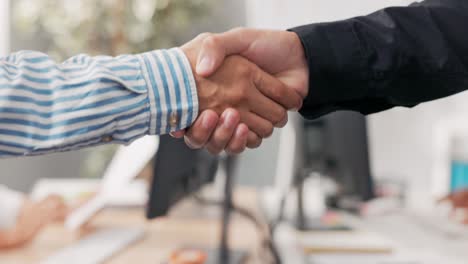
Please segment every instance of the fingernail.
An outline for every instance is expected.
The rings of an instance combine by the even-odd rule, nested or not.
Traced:
[[[239,127],[236,132],[236,136],[241,137],[245,136],[246,137],[247,137],[249,130],[245,125],[243,127],[242,124],[240,124]]]
[[[303,104],[303,101],[301,101],[299,106],[295,108],[291,109],[291,111],[296,112],[300,112],[298,111],[302,108]]]
[[[196,149],[197,147],[191,142],[190,138],[186,137],[184,139],[186,145],[191,149]]]
[[[209,130],[207,129],[211,129],[212,125],[211,124],[210,119],[206,114],[204,117],[203,115],[202,122],[202,126],[203,128]]]
[[[208,59],[209,58],[203,57],[201,61],[198,63],[197,68],[197,72],[200,73],[208,72],[210,70],[212,62]]]
[[[223,126],[228,129],[229,129],[235,126],[235,122],[233,114],[231,112],[227,112],[224,116],[223,121]]]

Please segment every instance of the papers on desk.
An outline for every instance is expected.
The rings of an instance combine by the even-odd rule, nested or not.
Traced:
[[[36,201],[41,200],[50,195],[54,194],[63,197],[67,203],[74,204],[80,200],[98,192],[101,185],[101,179],[52,179],[46,178],[40,180],[35,184],[31,193],[31,198]],[[106,204],[111,207],[138,207],[145,206],[148,198],[148,187],[146,182],[142,180],[132,180],[120,193],[110,196]]]
[[[303,247],[305,254],[350,254],[388,254],[392,253],[394,247],[392,242],[379,235],[370,232],[358,231],[348,231],[343,232],[339,231],[340,232],[307,232],[299,235],[299,244]]]
[[[310,255],[308,259],[308,263],[317,264],[443,264],[461,264],[464,262],[454,262],[431,252],[422,251],[412,252],[407,251],[405,252],[395,252],[389,255],[383,254],[328,254]]]
[[[129,184],[144,168],[156,153],[159,146],[159,138],[152,136],[147,136],[137,140],[128,146],[121,146],[113,157],[104,174],[101,186],[96,195],[88,202],[70,214],[65,221],[65,226],[70,229],[77,229],[87,222],[92,216],[107,205],[111,197],[121,194]]]
[[[159,138],[152,136],[147,136],[137,140],[128,146],[121,146],[113,157],[104,174],[102,180],[72,179],[50,179],[42,180],[36,185],[32,194],[33,198],[40,199],[50,194],[59,194],[69,199],[73,193],[75,198],[88,192],[88,195],[94,194],[91,199],[70,214],[65,221],[65,226],[71,229],[77,229],[87,221],[95,214],[106,206],[112,205],[129,206],[146,204],[147,200],[147,185],[141,181],[134,182],[135,177],[140,173],[156,153],[159,145]]]
[[[308,257],[308,262],[315,264],[442,264],[461,264],[465,262],[457,262],[457,260],[449,259],[445,256],[429,251],[402,248],[401,243],[397,243],[378,234],[369,232],[359,231],[353,231],[351,232],[313,232],[300,234],[299,243],[303,248],[305,253]]]
[[[408,258],[404,256],[398,257],[399,256],[377,255],[329,255],[315,256],[311,256],[308,263],[319,264],[440,264],[445,262],[433,262],[421,261],[417,259],[413,258]]]

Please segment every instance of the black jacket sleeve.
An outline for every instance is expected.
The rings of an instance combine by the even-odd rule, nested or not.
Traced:
[[[291,29],[299,35],[305,50],[310,70],[310,82],[309,93],[300,112],[307,118],[314,118],[336,110],[352,110],[367,114],[373,113],[397,106],[412,107],[423,102],[448,96],[468,89],[468,0],[427,0],[407,7],[395,7],[387,8],[367,16],[359,17],[337,22],[314,24]]]

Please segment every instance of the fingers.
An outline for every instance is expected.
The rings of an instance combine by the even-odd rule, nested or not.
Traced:
[[[255,149],[259,147],[260,147],[261,143],[262,145],[262,140],[258,135],[251,131],[249,131],[247,141],[247,147],[251,149]]]
[[[221,119],[214,111],[208,110],[204,111],[190,129],[185,134],[185,140],[189,147],[194,148],[199,148],[206,147],[212,154],[218,154],[225,149],[228,154],[238,154],[244,151],[247,147],[252,148],[256,148],[260,145],[262,141],[255,133],[251,132],[245,124],[238,124],[240,120],[240,115],[235,109],[227,109],[223,114]],[[208,122],[205,124],[202,122]]]
[[[46,214],[43,216],[45,217],[44,221],[47,223],[48,222],[63,221],[65,218],[68,212],[68,208],[64,201],[62,197],[54,195],[51,195],[44,199],[43,201],[39,202],[38,206],[41,212]]]
[[[253,113],[247,113],[241,116],[241,122],[247,125],[251,131],[258,135],[261,138],[267,138],[271,136],[273,132],[274,128],[273,124],[270,122]]]
[[[296,109],[300,109],[302,106],[303,98],[293,89],[289,88],[283,83],[276,78],[266,73],[259,68],[256,69],[254,79],[256,87],[261,93],[282,106],[288,110]]]
[[[219,123],[210,141],[207,145],[207,149],[210,153],[214,154],[218,154],[222,152],[226,147],[233,136],[239,123],[240,119],[239,113],[235,110],[231,109],[227,109],[222,115],[220,119]]]
[[[288,122],[288,115],[287,112],[285,116],[277,125],[277,127],[283,128],[284,127],[285,127]]]
[[[286,124],[283,124],[285,119],[287,115],[287,111],[282,106],[278,104],[266,97],[262,93],[258,92],[252,98],[251,110],[255,113],[260,117],[265,119],[272,123],[276,127],[282,127]]]
[[[226,153],[233,155],[242,153],[246,148],[247,147],[247,143],[249,132],[249,131],[248,127],[244,124],[240,124],[236,129],[236,130],[226,149]]]
[[[200,116],[192,126],[185,134],[184,140],[189,147],[193,149],[198,149],[204,147],[207,143],[214,132],[218,123],[219,119],[218,114],[211,110],[206,110],[200,114]]]
[[[171,132],[170,135],[171,136],[174,138],[180,139],[184,137],[185,135],[185,130],[183,130],[179,131]]]
[[[212,34],[205,37],[199,54],[196,70],[197,74],[207,77],[214,73],[221,65],[226,56],[234,54],[240,54],[244,51],[247,50],[254,39],[254,34],[251,34],[249,30],[241,29],[236,29],[220,34]]]

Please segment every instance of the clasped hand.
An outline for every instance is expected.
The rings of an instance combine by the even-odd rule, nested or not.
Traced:
[[[190,129],[171,134],[179,138],[184,137],[188,146],[192,148],[199,148],[206,147],[212,154],[217,154],[224,150],[229,153],[234,154],[241,153],[247,148],[255,148],[261,145],[263,139],[268,137],[273,133],[274,127],[283,127],[287,122],[287,110],[300,110],[303,98],[307,95],[308,85],[308,69],[302,45],[296,33],[281,31],[242,29],[236,29],[220,34],[202,34],[182,47],[190,62],[194,71],[198,94],[200,115]]]

